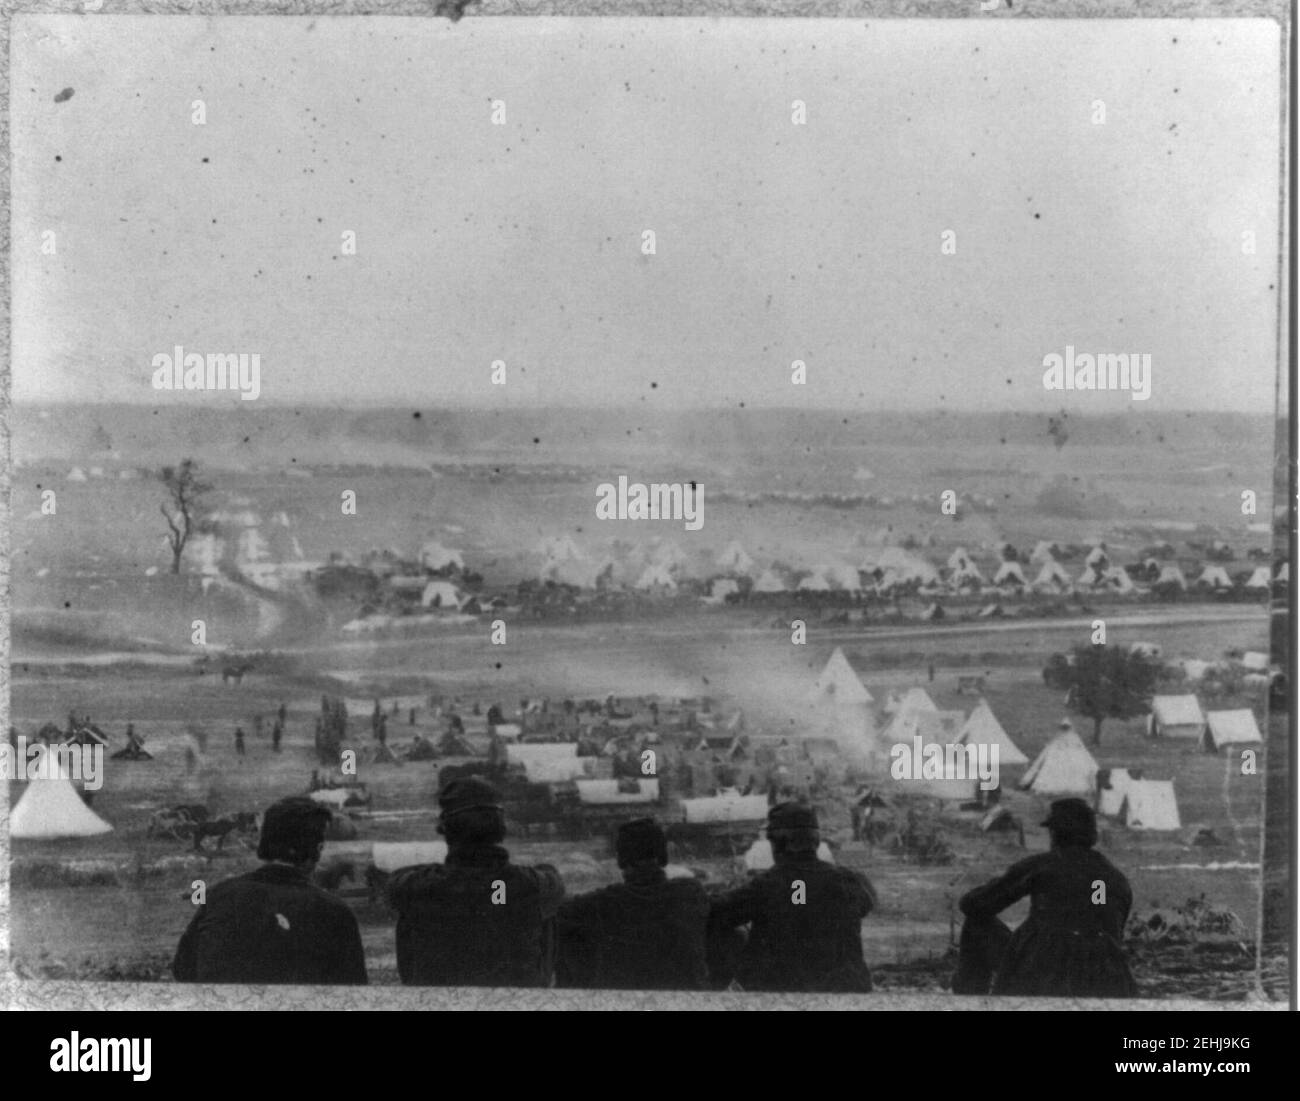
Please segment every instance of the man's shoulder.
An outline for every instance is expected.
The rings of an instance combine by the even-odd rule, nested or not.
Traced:
[[[329,910],[351,914],[351,910],[345,902],[305,878],[269,878],[259,869],[222,881],[210,889],[207,903],[238,903],[255,899],[280,900],[291,898],[303,905],[323,911]]]
[[[421,895],[434,890],[447,881],[453,871],[440,864],[423,864],[400,868],[393,872],[389,879],[388,892],[390,899],[396,904],[415,899]]]

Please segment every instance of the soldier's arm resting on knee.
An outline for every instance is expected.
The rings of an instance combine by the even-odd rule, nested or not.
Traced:
[[[969,917],[992,917],[1031,893],[1037,861],[1035,856],[1016,864],[1002,876],[984,885],[967,892],[959,901],[959,906],[963,914]]]

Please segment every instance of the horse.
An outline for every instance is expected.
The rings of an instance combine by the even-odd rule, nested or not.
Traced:
[[[223,850],[225,841],[230,833],[237,831],[242,833],[258,829],[258,816],[251,812],[239,812],[197,823],[194,830],[194,852],[204,852],[202,841],[208,837],[216,837],[218,841],[218,851]]]
[[[179,840],[191,834],[199,824],[208,818],[208,809],[202,805],[187,804],[189,805],[177,805],[157,811],[150,817],[147,836],[152,837],[163,835]]]
[[[253,669],[253,663],[249,662],[235,664],[228,664],[222,667],[222,682],[224,686],[232,680],[238,685],[242,683],[242,678],[245,673]]]

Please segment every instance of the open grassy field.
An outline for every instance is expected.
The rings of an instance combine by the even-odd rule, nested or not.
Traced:
[[[807,684],[834,644],[842,644],[876,697],[922,683],[941,708],[971,704],[956,693],[956,675],[972,668],[965,655],[979,655],[979,671],[989,673],[986,696],[1015,742],[1031,757],[1046,743],[1062,713],[1059,694],[1043,686],[1035,656],[1065,643],[1076,626],[913,635],[905,642],[864,632],[822,631],[802,653],[750,622],[728,625],[713,617],[611,629],[600,637],[568,627],[519,631],[500,670],[473,634],[295,655],[282,672],[251,675],[242,686],[227,686],[185,664],[102,667],[37,663],[14,669],[14,717],[21,730],[70,708],[89,711],[112,734],[132,720],[156,756],[153,762],[112,762],[94,808],[116,827],[112,834],[80,841],[14,843],[12,951],[21,965],[38,970],[71,965],[104,974],[153,974],[161,968],[191,913],[187,890],[194,879],[219,879],[256,865],[251,853],[238,845],[210,858],[188,855],[186,843],[145,837],[149,815],[169,804],[204,800],[215,813],[260,808],[278,797],[303,791],[316,764],[310,737],[320,689],[350,682],[359,697],[409,691],[418,678],[431,690],[491,701],[541,693],[602,696],[611,691],[711,692],[746,709],[748,728],[761,736],[804,732],[780,707],[798,683]],[[1107,723],[1095,755],[1101,766],[1142,767],[1147,778],[1175,780],[1183,825],[1176,833],[1144,833],[1107,825],[1101,847],[1133,880],[1137,913],[1199,897],[1239,915],[1252,936],[1258,904],[1262,775],[1242,776],[1238,759],[1208,756],[1189,743],[1148,740],[1137,721]],[[890,797],[899,815],[912,805],[937,824],[957,856],[951,865],[926,866],[850,841],[847,788],[822,798],[819,810],[842,863],[867,873],[879,891],[882,906],[862,927],[866,957],[901,985],[937,985],[945,979],[957,897],[1024,854],[1011,836],[979,833],[978,816],[900,792]],[[425,815],[358,821],[361,840],[434,840],[437,763],[362,766],[375,811],[424,809]],[[556,862],[573,893],[616,881],[617,871],[604,838],[584,842],[516,841],[517,859]],[[395,981],[391,921],[381,905],[355,900],[375,981]],[[1026,825],[1028,852],[1044,849],[1046,801],[1011,788],[1020,770],[1006,769],[1004,802]],[[281,754],[251,736],[253,713],[270,714],[283,700],[289,707],[288,733]],[[1140,627],[1141,637],[1175,651],[1204,634],[1204,626],[1171,624]],[[1259,647],[1265,626],[1248,620],[1215,626],[1216,646]],[[716,885],[733,882],[743,873],[734,859],[691,860]],[[399,746],[414,731],[434,733],[423,708],[413,729],[404,714],[390,729],[390,743]],[[78,886],[42,884],[40,867],[53,863],[71,866]],[[1198,970],[1177,987],[1184,992],[1219,985],[1223,976]],[[232,735],[237,722],[250,733],[247,757],[235,756]],[[1212,829],[1220,845],[1206,849],[1189,844],[1200,827]],[[767,691],[733,696],[730,690],[740,683],[765,683]],[[194,771],[187,771],[186,745],[205,746]]]

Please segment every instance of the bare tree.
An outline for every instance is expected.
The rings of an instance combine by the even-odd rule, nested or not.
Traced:
[[[178,467],[164,467],[159,478],[167,488],[170,500],[159,506],[169,526],[168,542],[173,554],[172,573],[179,574],[183,552],[192,534],[205,529],[204,509],[200,498],[214,487],[199,480],[196,463],[187,457]]]

